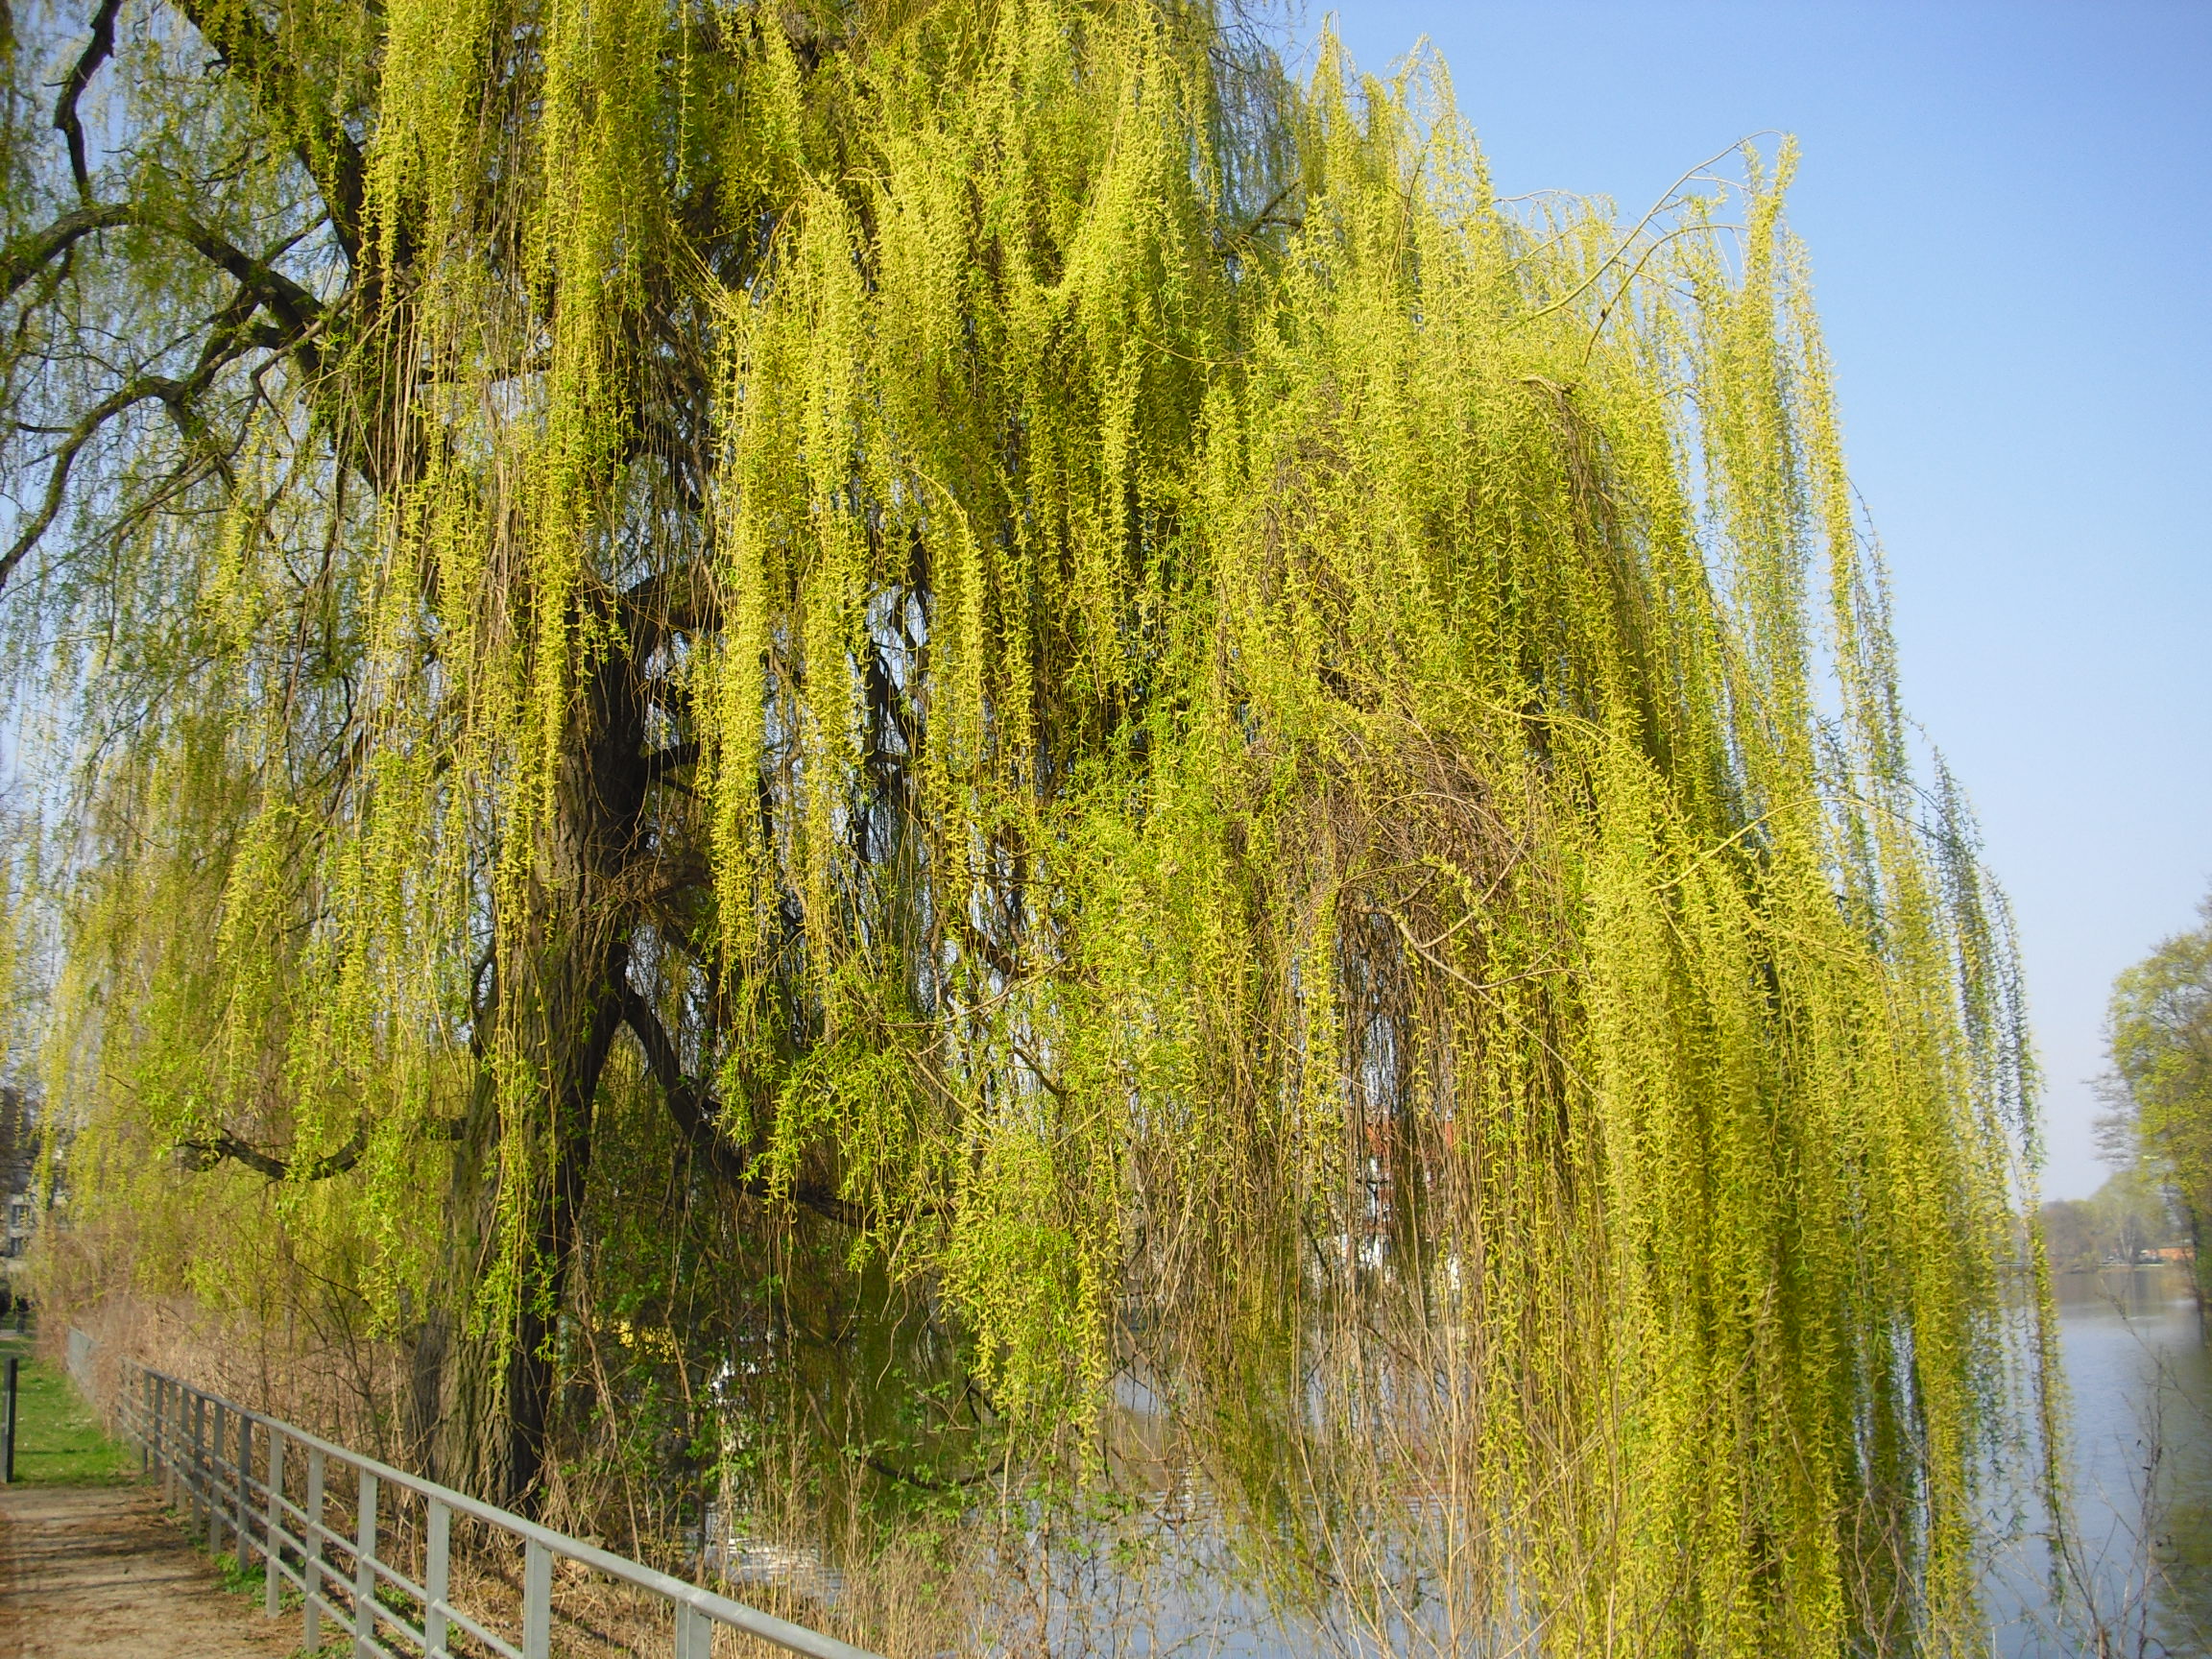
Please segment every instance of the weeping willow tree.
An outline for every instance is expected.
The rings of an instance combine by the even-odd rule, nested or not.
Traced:
[[[1693,179],[1632,230],[1598,204],[1502,204],[1436,65],[1361,81],[1333,45],[1301,85],[1238,19],[1176,0],[388,1],[110,0],[14,24],[7,48],[5,596],[18,708],[48,759],[47,895],[62,922],[48,1087],[80,1107],[72,1224],[119,1229],[135,1282],[278,1320],[314,1285],[412,1352],[419,1455],[444,1475],[527,1503],[546,1482],[590,1232],[647,1208],[606,1146],[637,1104],[740,1233],[830,1238],[845,1269],[923,1294],[1021,1447],[1093,1422],[1133,1353],[1174,1367],[1259,1534],[1294,1543],[1312,1523],[1279,1455],[1288,1433],[1308,1474],[1427,1389],[1412,1476],[1462,1530],[1454,1641],[1646,1654],[1975,1650],[1979,1479],[2035,1350],[2005,1309],[2032,1092],[2005,922],[1949,782],[1914,783],[1877,555],[1854,512],[1803,261],[1781,218],[1791,153]],[[1416,1322],[1435,1360],[1386,1382],[1339,1349],[1348,1308]]]

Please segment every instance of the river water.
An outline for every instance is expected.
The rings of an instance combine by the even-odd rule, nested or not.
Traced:
[[[2066,1468],[2073,1500],[2074,1535],[2052,1586],[2049,1550],[2041,1541],[2026,1542],[2000,1570],[1991,1601],[2000,1621],[2000,1651],[2013,1659],[2100,1651],[2140,1659],[2212,1655],[2212,1358],[2184,1269],[2141,1267],[2060,1276],[2056,1285],[2062,1362],[2072,1407]]]
[[[2186,1268],[2163,1266],[2060,1275],[2055,1286],[2068,1421],[2065,1461],[2071,1536],[2054,1552],[2043,1505],[2019,1489],[1992,1503],[1991,1531],[2015,1534],[1992,1558],[1987,1600],[1999,1659],[2056,1659],[2085,1654],[2130,1659],[2212,1659],[2212,1354]],[[1396,1650],[1451,1651],[1431,1631],[1408,1643],[1377,1643],[1320,1628],[1288,1631],[1257,1599],[1227,1587],[1238,1575],[1219,1561],[1193,1561],[1153,1639],[1130,1649],[1154,1654],[1183,1648],[1264,1659],[1320,1650],[1373,1656]]]
[[[1356,1659],[1471,1650],[1453,1626],[1451,1605],[1425,1589],[1450,1580],[1423,1558],[1437,1518],[1420,1503],[1401,1510],[1396,1544],[1353,1565],[1382,1568],[1398,1608],[1354,1612],[1343,1597],[1312,1593],[1343,1541],[1309,1511],[1303,1479],[1331,1466],[1294,1428],[1323,1414],[1310,1402],[1249,1398],[1207,1420],[1215,1425],[1260,1422],[1251,1465],[1284,1473],[1271,1487],[1229,1457],[1194,1458],[1163,1396],[1125,1379],[1110,1461],[1128,1485],[1090,1512],[1062,1516],[1014,1540],[1001,1595],[985,1595],[993,1634],[978,1639],[985,1651],[1265,1659],[1335,1652]],[[1992,1481],[1986,1524],[1997,1544],[1984,1583],[1998,1658],[2212,1659],[2212,1357],[2184,1268],[2150,1267],[2061,1276],[2055,1286],[2068,1420],[2064,1463],[2071,1534],[2054,1551],[2044,1507],[2019,1475]],[[794,1582],[793,1551],[733,1546],[726,1560],[743,1585]],[[1368,1529],[1353,1519],[1354,1543]]]

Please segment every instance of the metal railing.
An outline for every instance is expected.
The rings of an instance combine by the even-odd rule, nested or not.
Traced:
[[[727,1625],[812,1659],[876,1659],[864,1650],[730,1599],[431,1481],[421,1479],[162,1373],[128,1364],[116,1412],[125,1433],[140,1448],[142,1470],[160,1479],[166,1502],[204,1528],[210,1555],[229,1533],[241,1573],[258,1556],[264,1568],[264,1613],[278,1616],[286,1585],[300,1594],[305,1648],[320,1650],[325,1618],[351,1638],[354,1659],[416,1653],[426,1659],[466,1659],[472,1650],[511,1659],[551,1659],[554,1563],[563,1559],[646,1593],[672,1607],[674,1659],[710,1659],[715,1626]],[[453,1529],[455,1516],[521,1544],[522,1562],[518,1622],[455,1604]],[[391,1560],[394,1527],[379,1528],[379,1504],[388,1495],[420,1501],[421,1526],[408,1527],[409,1569],[420,1563],[421,1581]],[[350,1530],[328,1525],[332,1501],[344,1507],[344,1484],[354,1485]],[[519,1643],[507,1636],[519,1622]]]

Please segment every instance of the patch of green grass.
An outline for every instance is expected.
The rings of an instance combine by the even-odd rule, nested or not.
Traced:
[[[237,1554],[226,1551],[215,1558],[215,1566],[227,1592],[251,1599],[260,1598],[265,1592],[265,1569],[259,1564],[244,1565]],[[296,1601],[297,1593],[290,1593]]]
[[[265,1592],[265,1567],[256,1557],[251,1566],[242,1566],[238,1554],[226,1551],[215,1557],[214,1564],[224,1590],[244,1599],[257,1612],[262,1608]],[[319,1659],[325,1655],[344,1655],[351,1652],[351,1638],[343,1622],[326,1619],[325,1646],[317,1649],[295,1647],[291,1659]],[[286,1583],[279,1588],[279,1619],[298,1620],[302,1603],[301,1593]]]
[[[119,1484],[135,1479],[139,1470],[136,1452],[105,1434],[98,1416],[61,1368],[32,1358],[28,1338],[0,1337],[0,1359],[12,1356],[21,1359],[17,1407],[14,1475],[18,1484],[61,1485]]]

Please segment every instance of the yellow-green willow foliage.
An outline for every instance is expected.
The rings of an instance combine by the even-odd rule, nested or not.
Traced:
[[[77,908],[75,1084],[97,1100],[86,1214],[135,1205],[212,1287],[281,1247],[438,1360],[477,1342],[476,1410],[520,1424],[506,1478],[526,1488],[542,1454],[563,1298],[611,1071],[657,1092],[693,1161],[760,1227],[834,1226],[850,1259],[934,1293],[1028,1444],[1095,1411],[1133,1334],[1176,1321],[1232,1463],[1247,1418],[1310,1411],[1301,1348],[1360,1297],[1410,1299],[1451,1376],[1433,1488],[1479,1542],[1455,1630],[1563,1654],[1976,1650],[1976,1485],[2027,1353],[2002,1301],[2029,1101],[2008,940],[1950,791],[1911,779],[1878,559],[1855,517],[1803,263],[1780,218],[1790,153],[1623,235],[1607,212],[1502,207],[1436,71],[1358,83],[1333,47],[1303,89],[1201,8],[1059,0],[828,9],[388,0],[373,79],[325,69],[328,106],[291,118],[270,214],[346,244],[348,285],[290,352],[204,516],[132,519],[150,568],[190,568],[194,585],[151,600],[197,654],[107,772]],[[255,50],[356,67],[341,25],[295,21],[227,58],[270,108]]]

